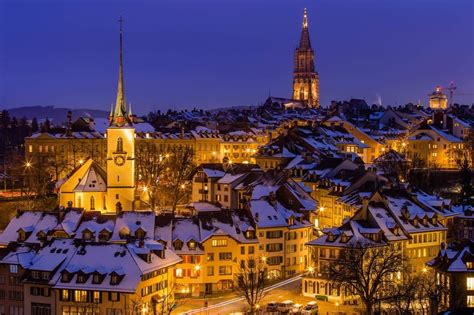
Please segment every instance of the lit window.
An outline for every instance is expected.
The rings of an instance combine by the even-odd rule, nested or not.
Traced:
[[[29,153],[32,153],[33,151],[33,146],[31,145],[29,145]]]
[[[467,296],[467,307],[474,307],[474,296]]]
[[[467,290],[474,290],[474,277],[468,277],[467,280]]]
[[[177,268],[175,274],[176,272],[176,277],[178,278],[182,278],[183,276],[183,270],[181,268]]]
[[[215,247],[222,247],[227,246],[227,240],[223,239],[225,240],[212,240],[212,246]]]

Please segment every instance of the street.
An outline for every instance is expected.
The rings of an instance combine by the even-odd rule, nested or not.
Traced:
[[[183,305],[179,305],[176,310],[177,314],[188,315],[192,314],[201,315],[220,315],[241,312],[245,311],[248,307],[244,299],[235,295],[223,297],[207,299],[208,307],[204,307],[206,299],[189,299],[185,301]],[[280,302],[286,300],[292,300],[293,302],[305,305],[307,303],[315,299],[301,295],[301,277],[299,276],[285,280],[266,288],[267,292],[261,303],[261,308],[264,313],[267,303],[273,301]],[[319,309],[319,314],[358,314],[359,312],[353,307],[343,305],[339,305],[329,302],[318,301]]]

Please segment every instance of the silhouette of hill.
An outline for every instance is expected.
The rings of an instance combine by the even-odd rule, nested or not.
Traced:
[[[31,119],[35,117],[40,121],[44,120],[47,118],[52,122],[56,124],[60,124],[67,121],[67,111],[72,110],[72,116],[74,120],[80,117],[85,117],[89,116],[95,118],[107,118],[109,113],[107,111],[91,109],[73,109],[63,107],[45,106],[26,106],[24,107],[13,108],[7,109],[11,117],[15,117],[19,118],[26,117],[27,119]]]

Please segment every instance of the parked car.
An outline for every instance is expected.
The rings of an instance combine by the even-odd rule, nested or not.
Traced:
[[[294,304],[292,308],[291,309],[290,313],[293,314],[301,314],[302,308],[303,310],[303,305],[301,304]]]
[[[301,312],[301,314],[307,315],[312,314],[310,315],[317,314],[318,314],[318,305],[316,301],[312,301],[308,303],[307,304],[303,309]]]
[[[267,312],[277,312],[278,310],[278,303],[274,301],[273,302],[269,302],[267,305]]]
[[[285,301],[278,303],[278,311],[282,313],[289,313],[293,307],[294,306],[294,302],[290,300],[285,300]]]

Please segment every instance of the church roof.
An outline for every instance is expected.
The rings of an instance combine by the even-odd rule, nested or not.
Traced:
[[[102,192],[107,190],[106,172],[104,171],[100,165],[93,161],[78,184],[74,189],[74,192]]]

